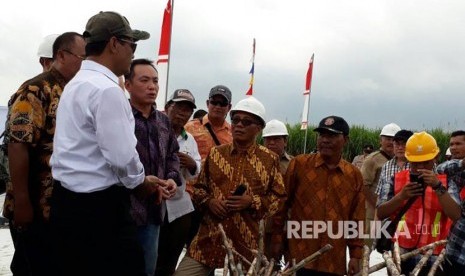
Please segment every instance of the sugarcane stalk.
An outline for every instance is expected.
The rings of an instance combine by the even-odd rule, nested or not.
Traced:
[[[223,243],[227,251],[227,254],[229,261],[231,273],[231,275],[236,276],[240,275],[238,268],[239,267],[236,267],[233,254],[231,248],[232,250],[232,247],[229,242],[225,232],[221,223],[219,223],[218,226],[219,229],[222,237]]]
[[[251,265],[251,262],[250,261],[246,259],[247,258],[238,252],[233,248],[231,248],[232,251],[234,255],[238,256],[241,260],[249,266]]]
[[[395,241],[393,249],[393,259],[399,272],[401,272],[401,262],[400,253],[400,249],[399,245],[397,241]]]
[[[274,259],[271,259],[271,260],[266,268],[265,273],[265,275],[263,276],[270,276],[273,271],[274,265]]]
[[[256,265],[258,258],[259,257],[255,257],[252,263],[249,267],[249,269],[246,275],[247,276],[251,276],[253,275],[255,271]]]
[[[410,276],[418,276],[421,270],[425,265],[432,254],[433,253],[433,249],[429,249],[423,256],[415,267],[410,274]]]
[[[368,276],[369,261],[370,251],[369,247],[366,245],[364,245],[363,250],[362,266],[361,270],[362,276]]]
[[[325,246],[320,249],[316,252],[309,256],[305,258],[297,264],[290,268],[286,270],[281,273],[283,275],[290,275],[294,273],[296,271],[303,267],[308,263],[311,262],[320,257],[320,256],[333,248],[330,244],[326,244]]]
[[[296,261],[294,257],[292,260],[292,265],[295,266],[296,266]],[[292,276],[296,276],[296,272],[295,270],[292,274]]]
[[[228,274],[228,256],[226,253],[225,258],[223,272],[223,276],[227,276]]]
[[[433,264],[428,274],[428,276],[434,276],[436,272],[437,269],[442,262],[445,256],[445,247],[440,253],[436,260]]]
[[[244,276],[242,263],[239,259],[237,266],[238,275],[240,276]]]
[[[401,260],[404,261],[427,250],[432,249],[433,249],[437,246],[442,245],[447,243],[447,240],[440,240],[427,245],[422,247],[418,249],[416,249],[410,252],[405,253],[401,255]],[[386,267],[386,263],[385,262],[381,262],[370,267],[368,272],[370,274]],[[353,276],[360,276],[362,272],[358,272]]]
[[[258,248],[257,259],[258,259],[255,265],[255,271],[259,272],[262,262],[262,258],[264,255],[264,247],[265,227],[265,222],[262,218],[259,223],[259,233]]]
[[[383,258],[385,261],[387,269],[390,273],[390,275],[395,276],[400,276],[400,273],[397,268],[391,256],[390,252],[384,252],[383,254]]]

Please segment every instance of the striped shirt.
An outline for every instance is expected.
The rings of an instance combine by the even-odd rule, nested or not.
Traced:
[[[378,197],[377,207],[382,203],[386,202],[388,198],[392,198],[394,196],[393,179],[396,173],[401,171],[410,169],[410,165],[409,162],[405,162],[403,166],[399,167],[397,163],[397,157],[395,157],[383,165],[381,171],[379,180],[375,194],[376,193]]]

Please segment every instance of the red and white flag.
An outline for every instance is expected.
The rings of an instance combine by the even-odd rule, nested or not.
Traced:
[[[309,63],[309,67],[307,72],[306,79],[305,90],[303,94],[304,96],[304,107],[302,115],[301,127],[301,131],[307,129],[308,123],[309,102],[311,89],[312,76],[313,70],[314,55],[313,53],[311,59]]]
[[[157,63],[157,67],[159,80],[159,90],[156,101],[158,111],[159,110],[163,110],[167,99],[168,78],[170,47],[171,42],[172,10],[172,0],[168,0],[164,13],[161,32],[159,51]]]

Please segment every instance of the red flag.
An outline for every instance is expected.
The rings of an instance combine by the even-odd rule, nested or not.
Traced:
[[[168,62],[169,56],[170,47],[171,33],[171,23],[172,9],[171,0],[168,0],[168,2],[164,12],[162,27],[161,34],[159,51],[159,55],[158,59],[157,64],[163,62]]]
[[[314,59],[314,55],[313,53],[309,64],[309,68],[307,72],[306,79],[305,90],[303,94],[304,96],[304,106],[302,116],[301,124],[301,128],[302,130],[306,130],[308,125],[308,120],[309,104],[311,87],[312,77]]]
[[[313,53],[309,64],[309,68],[307,72],[306,81],[305,89],[304,94],[309,94],[311,89],[312,76],[313,68],[314,55]]]

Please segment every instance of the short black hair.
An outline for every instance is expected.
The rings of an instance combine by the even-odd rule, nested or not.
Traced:
[[[99,42],[87,43],[85,48],[86,56],[98,56],[102,54],[106,46],[109,41],[103,41]]]
[[[53,44],[53,59],[55,59],[58,51],[60,50],[67,49],[69,50],[73,45],[75,43],[76,37],[80,37],[82,38],[84,37],[80,34],[75,32],[66,32],[58,36]]]
[[[200,119],[204,117],[207,113],[208,112],[202,109],[198,109],[193,115],[193,118],[196,119]]]
[[[134,67],[137,65],[148,65],[152,66],[158,73],[158,71],[154,65],[152,60],[146,59],[134,59],[131,64],[129,73],[128,73],[124,75],[125,79],[125,80],[129,80],[133,78],[134,76]]]
[[[465,131],[461,130],[456,130],[458,131],[455,131],[451,133],[451,137],[461,136],[465,136]]]

